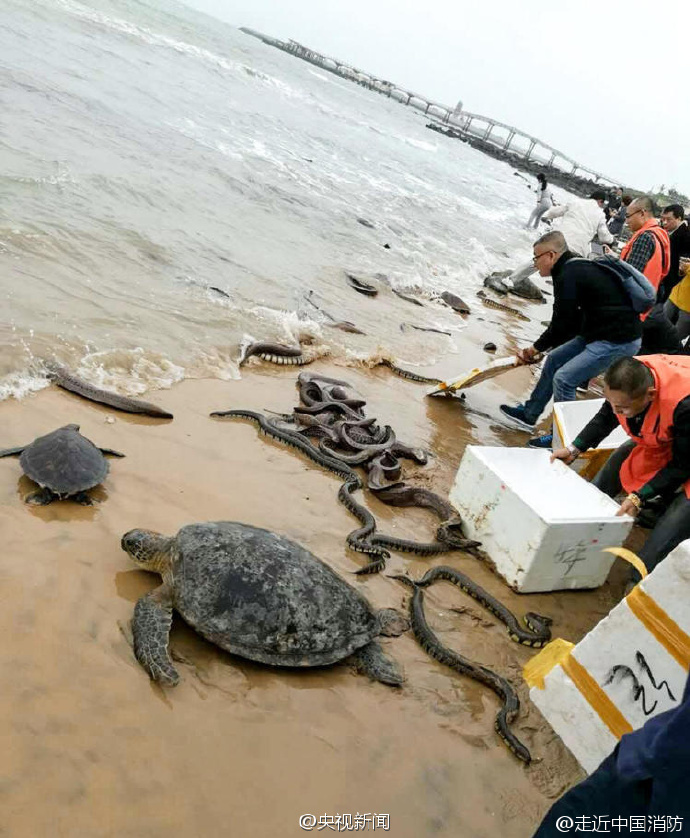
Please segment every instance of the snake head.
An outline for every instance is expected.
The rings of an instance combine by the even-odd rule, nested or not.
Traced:
[[[549,626],[553,624],[553,619],[547,616],[541,615],[534,612],[527,612],[525,615],[526,620],[528,618],[533,622],[539,622],[544,625]]]

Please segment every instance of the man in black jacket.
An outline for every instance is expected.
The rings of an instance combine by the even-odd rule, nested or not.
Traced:
[[[690,256],[690,229],[685,219],[684,208],[678,204],[665,207],[661,215],[661,224],[670,236],[670,266],[668,274],[662,281],[659,291],[658,299],[662,302],[668,298],[672,289],[682,280],[679,270],[679,264],[680,258]]]
[[[680,259],[690,257],[690,229],[685,219],[683,206],[675,204],[665,208],[661,215],[662,224],[669,234],[671,250],[670,269],[659,290],[659,300],[665,300],[664,311],[669,320],[676,326],[678,335],[681,340],[690,335],[690,274],[684,270],[681,273]]]
[[[568,401],[576,399],[576,388],[582,382],[599,375],[617,358],[637,354],[641,344],[642,324],[622,284],[610,272],[591,261],[576,258],[568,250],[563,233],[555,231],[542,236],[533,246],[534,262],[541,276],[553,276],[554,308],[550,325],[534,344],[518,353],[518,360],[523,364],[534,363],[543,351],[550,351],[539,380],[527,403],[515,406],[500,405],[503,414],[524,429],[531,430],[551,398],[555,401]],[[552,438],[550,434],[529,441],[530,447],[551,448]]]

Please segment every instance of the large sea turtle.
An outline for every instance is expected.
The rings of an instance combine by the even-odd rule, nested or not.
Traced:
[[[24,498],[26,502],[35,505],[46,505],[57,499],[69,498],[86,506],[94,503],[86,492],[103,481],[109,470],[109,465],[104,455],[124,457],[122,453],[109,449],[99,448],[79,433],[79,425],[69,424],[35,440],[30,444],[0,451],[0,457],[20,454],[20,464],[25,474],[42,488]]]
[[[300,545],[273,532],[238,522],[217,522],[186,525],[173,538],[139,528],[123,535],[122,547],[139,567],[162,575],[163,584],[137,602],[132,623],[135,655],[152,679],[171,686],[180,680],[168,654],[169,636],[174,609],[203,637],[232,654],[274,666],[295,667],[325,666],[347,658],[372,678],[391,685],[400,685],[404,679],[396,664],[385,655],[375,639],[379,634],[396,635],[409,628],[406,618],[392,608],[374,612],[366,600],[330,568]]]

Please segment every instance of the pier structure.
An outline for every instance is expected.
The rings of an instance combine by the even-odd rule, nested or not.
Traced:
[[[380,79],[343,61],[324,55],[293,40],[282,41],[241,26],[241,31],[323,69],[368,88],[423,113],[434,123],[428,127],[437,126],[443,133],[466,140],[488,151],[495,151],[495,156],[504,156],[514,162],[521,161],[531,169],[536,165],[551,170],[556,170],[575,180],[607,186],[619,185],[621,181],[613,179],[582,164],[550,145],[516,127],[489,117],[439,103],[425,96],[408,90],[389,81]]]

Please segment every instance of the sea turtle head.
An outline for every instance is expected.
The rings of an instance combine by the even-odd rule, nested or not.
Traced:
[[[168,551],[170,539],[156,532],[142,529],[135,529],[126,533],[121,540],[122,549],[126,552],[138,567],[145,570],[157,572],[162,574],[169,569],[170,563]]]

